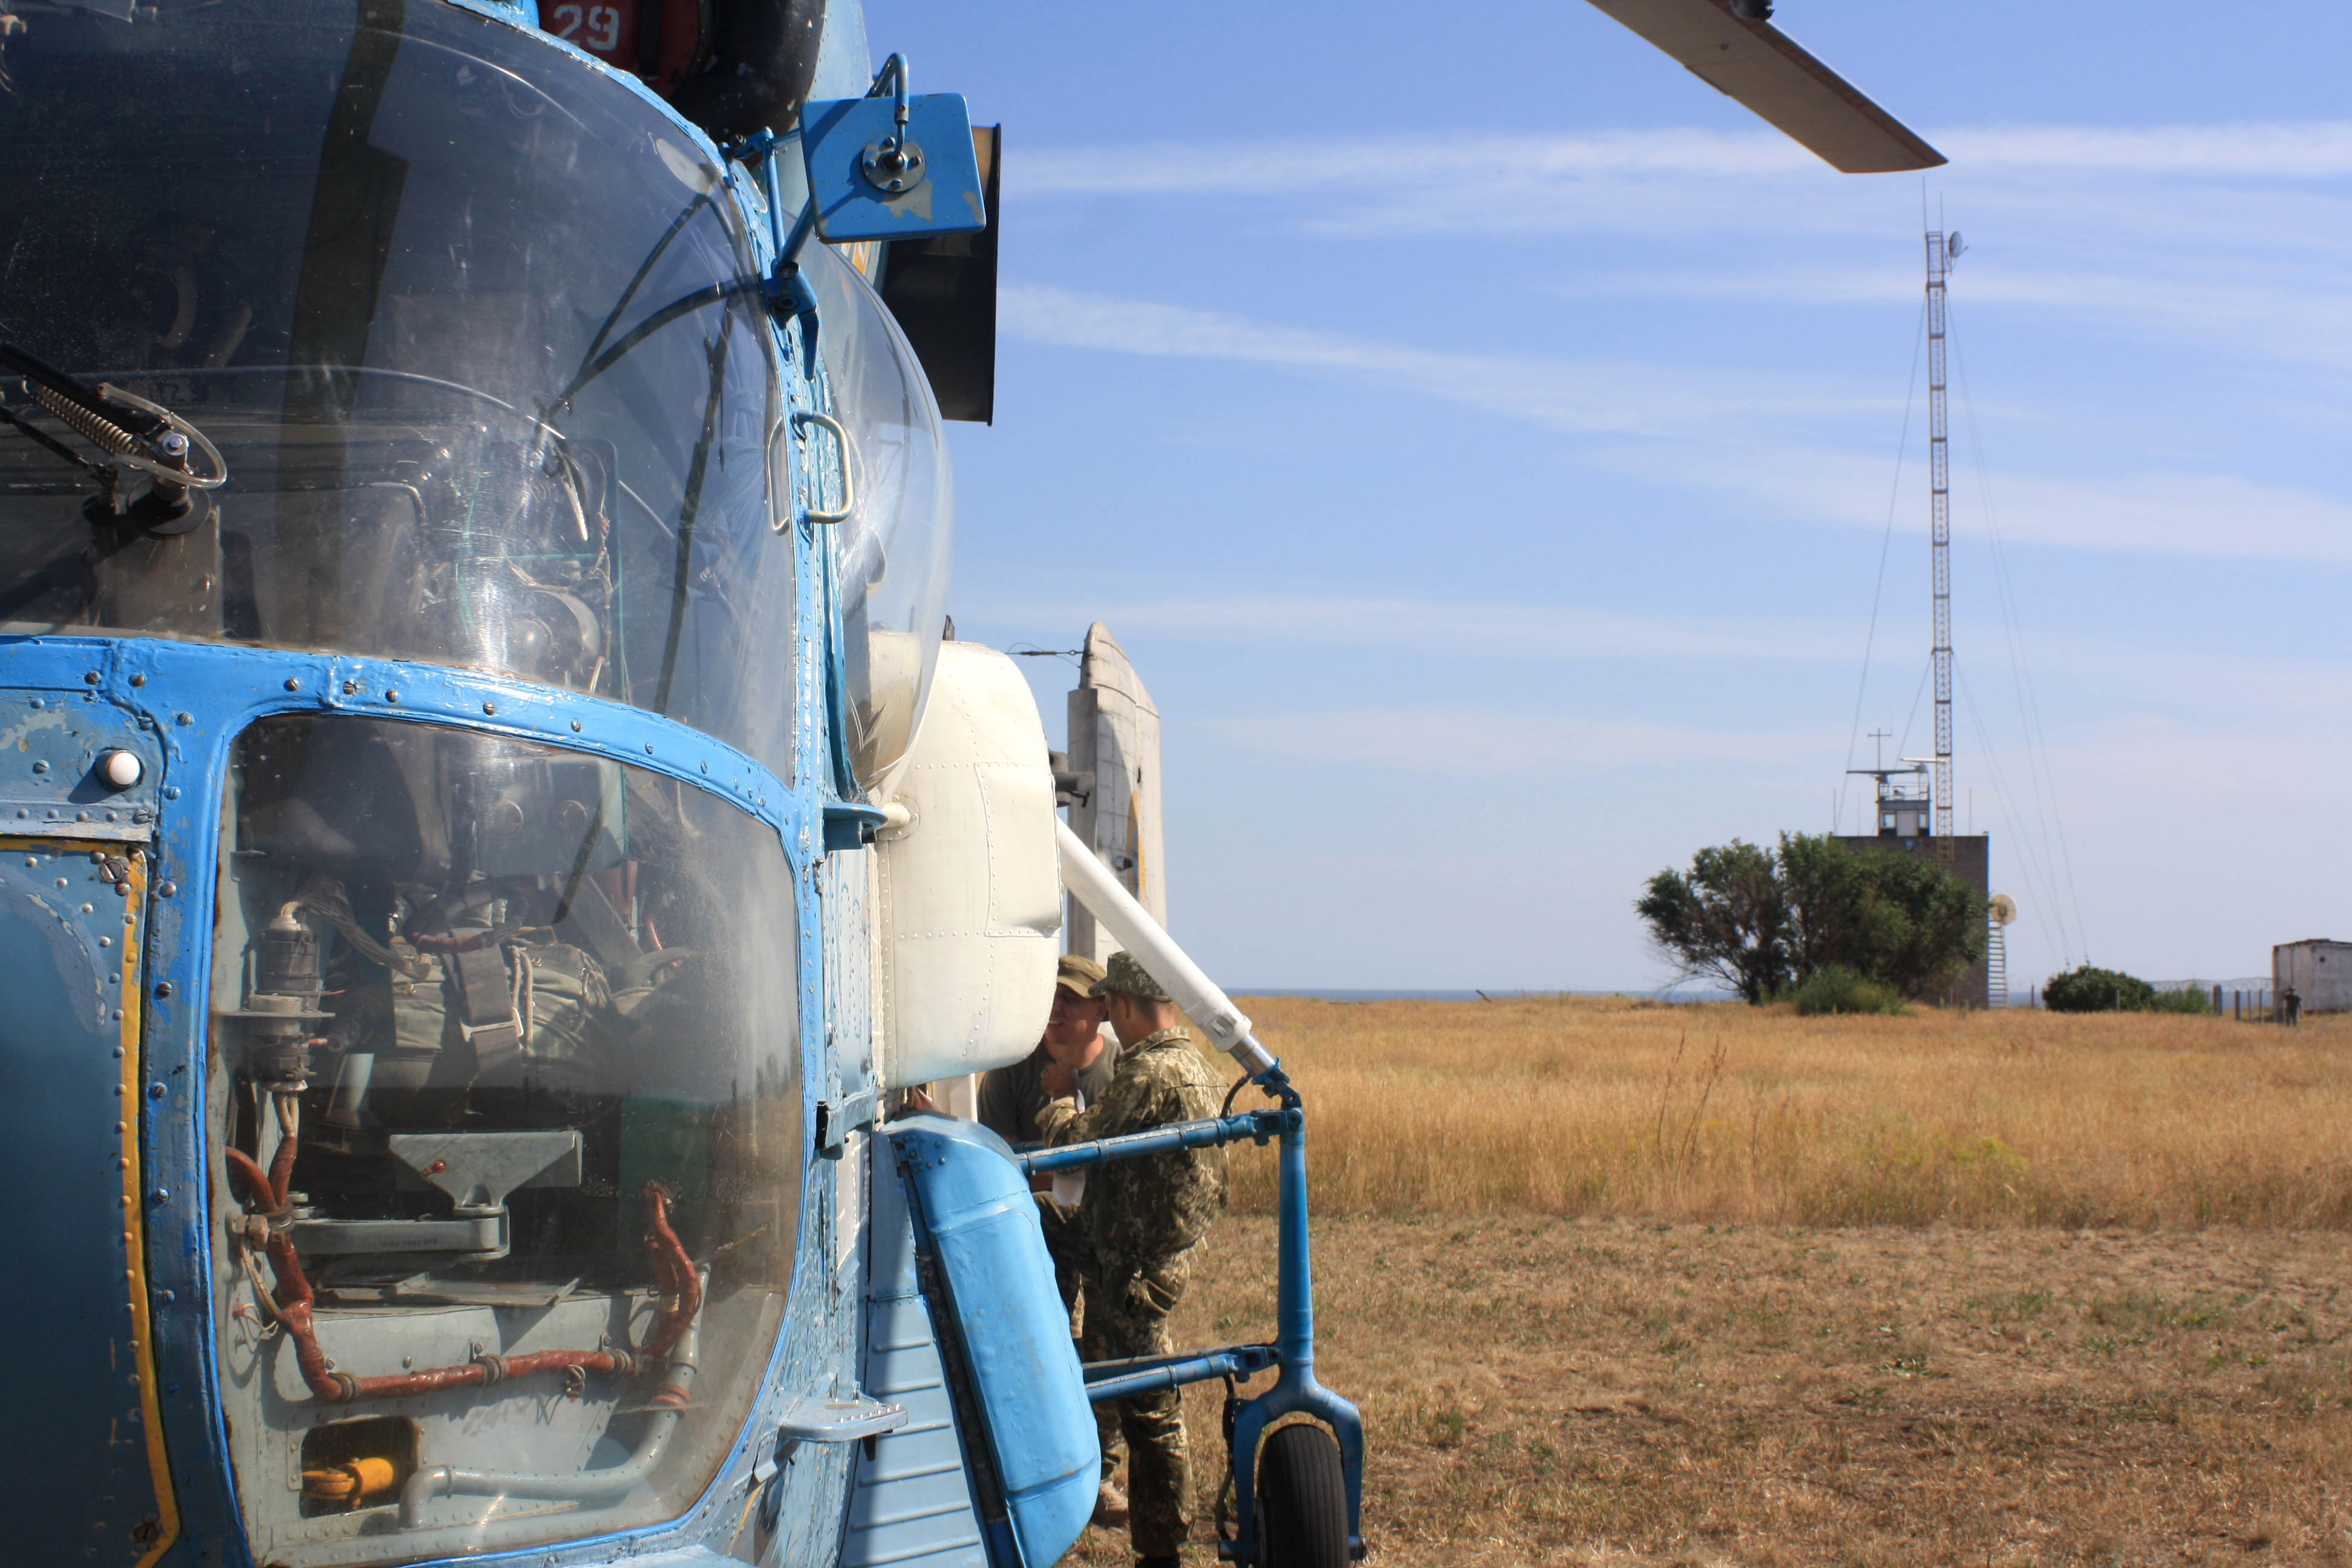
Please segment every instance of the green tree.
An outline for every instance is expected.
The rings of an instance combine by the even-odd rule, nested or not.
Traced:
[[[1694,858],[1687,875],[1665,868],[1653,877],[1635,906],[1656,945],[1675,962],[1685,977],[1711,976],[1737,990],[1749,1004],[1759,1003],[1782,987],[1788,973],[1788,907],[1774,856],[1767,849],[1735,839],[1729,845],[1701,849]]]
[[[1843,970],[1914,998],[1934,993],[1959,980],[1984,952],[1985,899],[1957,878],[1928,861],[1889,852],[1856,850],[1825,836],[1783,834],[1775,852],[1739,841],[1699,852],[1687,874],[1665,870],[1651,879],[1636,906],[1654,942],[1687,975],[1718,977],[1752,1004],[1802,984],[1826,971]]]

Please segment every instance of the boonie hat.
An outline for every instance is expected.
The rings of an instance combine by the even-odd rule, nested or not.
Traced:
[[[1115,993],[1145,1001],[1169,1002],[1172,999],[1162,986],[1130,953],[1123,950],[1113,953],[1108,962],[1103,977],[1094,983],[1089,994],[1101,996]]]
[[[1055,985],[1081,998],[1090,998],[1097,994],[1092,987],[1104,977],[1106,972],[1103,964],[1096,960],[1078,954],[1064,954],[1059,958]]]

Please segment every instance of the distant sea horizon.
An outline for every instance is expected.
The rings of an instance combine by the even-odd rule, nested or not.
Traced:
[[[1566,995],[1590,997],[1622,996],[1649,998],[1679,1003],[1714,1002],[1738,1000],[1737,993],[1693,988],[1626,987],[1605,989],[1571,988],[1526,988],[1453,989],[1433,988],[1367,989],[1233,986],[1225,988],[1228,994],[1358,1002],[1419,1000],[1464,1002],[1508,1000],[1535,997]]]

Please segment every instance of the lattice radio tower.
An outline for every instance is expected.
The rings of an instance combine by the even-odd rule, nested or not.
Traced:
[[[1963,248],[1958,233],[1926,232],[1931,510],[1933,626],[1932,666],[1935,689],[1935,743],[1933,784],[1933,835],[1938,858],[1948,861],[1953,855],[1952,682],[1949,546],[1950,542],[1946,361],[1946,285],[1950,268]]]

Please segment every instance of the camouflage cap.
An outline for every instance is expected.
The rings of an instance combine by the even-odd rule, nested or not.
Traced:
[[[1167,1002],[1172,1000],[1167,992],[1133,955],[1123,950],[1113,953],[1108,962],[1103,978],[1093,984],[1090,994],[1100,996],[1114,993],[1144,1001]]]
[[[1055,984],[1058,987],[1082,998],[1089,998],[1096,994],[1093,987],[1105,974],[1105,966],[1096,960],[1077,954],[1064,954],[1059,959]]]

